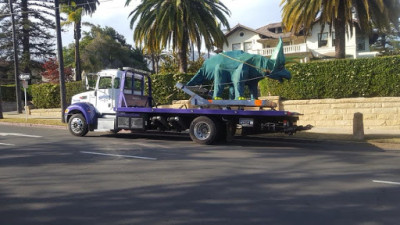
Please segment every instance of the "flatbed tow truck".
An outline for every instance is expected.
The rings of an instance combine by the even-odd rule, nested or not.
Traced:
[[[180,132],[189,131],[190,138],[195,142],[201,144],[212,144],[219,141],[229,141],[233,139],[237,129],[241,129],[242,134],[274,133],[279,132],[293,134],[297,131],[309,129],[310,127],[296,126],[300,114],[292,112],[275,110],[275,105],[267,100],[208,100],[196,93],[194,88],[178,83],[176,87],[190,95],[191,106],[187,108],[162,108],[155,105],[152,97],[151,80],[149,73],[131,68],[125,68],[121,70],[104,70],[98,73],[95,90],[78,94],[72,97],[72,104],[65,110],[65,120],[68,125],[70,133],[76,136],[84,136],[90,131],[110,131],[116,133],[122,130],[128,130],[140,132],[152,131],[169,132]]]

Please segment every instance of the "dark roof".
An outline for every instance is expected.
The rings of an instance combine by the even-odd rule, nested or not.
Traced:
[[[237,30],[241,28],[247,30],[251,31],[265,37],[262,38],[268,38],[277,39],[281,37],[284,38],[289,37],[293,34],[291,32],[281,33],[275,33],[270,31],[269,29],[282,27],[282,23],[280,22],[278,23],[272,23],[265,26],[261,27],[257,29],[253,29],[249,27],[239,24],[238,24],[229,30],[225,35],[227,37],[229,36]]]
[[[278,23],[272,23],[262,27],[258,28],[257,31],[263,33],[269,38],[271,38],[276,39],[281,37],[284,38],[290,37],[292,34],[291,32],[281,33],[275,33],[270,31],[269,29],[276,28],[277,28],[281,27],[283,31],[283,26],[281,22]]]

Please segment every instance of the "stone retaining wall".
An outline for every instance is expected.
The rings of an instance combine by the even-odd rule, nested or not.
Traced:
[[[352,130],[354,113],[359,112],[363,114],[364,124],[364,130],[395,130],[400,131],[400,97],[377,97],[373,98],[357,98],[335,99],[297,100],[280,101],[281,110],[284,110],[298,112],[305,115],[300,116],[299,125],[304,125],[311,124],[316,127],[321,128],[327,128]]]
[[[5,112],[16,111],[17,109],[17,107],[16,102],[6,102],[2,101],[2,111]]]
[[[30,111],[30,115],[34,117],[43,118],[56,118],[61,117],[61,109],[59,108],[54,108],[50,109],[31,109]]]
[[[297,100],[289,100],[283,101],[277,96],[271,96],[267,97],[259,97],[263,100],[269,100],[278,104],[276,110],[283,110],[297,112],[302,114],[298,123],[298,125],[306,125],[311,124],[316,128],[329,129],[331,130],[352,132],[353,126],[353,121],[354,113],[359,112],[363,114],[364,128],[366,132],[371,131],[376,131],[389,132],[393,131],[400,132],[400,97],[386,97],[364,98],[329,99]],[[173,105],[168,106],[172,108],[178,108],[188,104],[187,100],[182,100],[178,101],[174,101]]]

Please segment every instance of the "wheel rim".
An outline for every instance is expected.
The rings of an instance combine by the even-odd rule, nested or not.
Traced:
[[[71,122],[71,130],[75,133],[81,133],[83,130],[84,124],[83,126],[83,121],[79,118],[73,118]]]
[[[209,125],[208,124],[203,122],[204,123],[197,123],[194,128],[194,133],[195,137],[199,140],[205,140],[209,138],[211,133],[210,130],[211,130]]]

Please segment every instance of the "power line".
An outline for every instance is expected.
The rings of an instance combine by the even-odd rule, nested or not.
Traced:
[[[12,14],[15,15],[21,14],[19,13],[8,13],[4,14],[0,14],[0,17],[5,16],[11,16]],[[86,3],[76,4],[76,6],[81,6],[93,4],[94,3],[90,3],[88,2]],[[101,0],[103,1],[99,1],[99,3],[110,2],[115,1],[113,0]],[[20,13],[26,13],[25,14],[29,13],[33,13],[37,11],[25,11],[23,12]],[[65,6],[59,6],[58,9],[60,9],[68,7],[68,6],[63,5]],[[51,10],[54,10],[55,8],[56,7],[52,7]],[[50,3],[49,1],[46,2]]]

